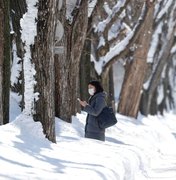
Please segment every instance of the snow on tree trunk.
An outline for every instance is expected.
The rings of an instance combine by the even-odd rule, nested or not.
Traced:
[[[150,43],[151,35],[151,31],[153,20],[153,8],[152,6],[149,10],[144,22],[143,26],[140,32],[140,34],[135,43],[135,48],[132,61],[127,61],[126,69],[125,74],[124,81],[122,86],[122,90],[120,96],[120,101],[118,107],[118,112],[124,115],[130,116],[136,118],[138,113],[139,105],[141,96],[141,92],[147,68],[147,56]]]
[[[26,1],[24,0],[14,0],[10,2],[11,16],[11,31],[13,32],[12,37],[12,56],[11,75],[11,90],[21,95],[22,97],[20,105],[21,105],[21,109],[24,109],[24,72],[23,65],[24,49],[21,37],[21,28],[20,21],[24,14],[26,13],[27,9]]]
[[[39,94],[39,96],[35,103],[35,112],[34,116],[35,120],[41,121],[43,128],[44,133],[49,140],[56,143],[55,134],[55,107],[54,102],[55,90],[55,86],[54,63],[54,56],[55,38],[55,34],[57,18],[57,1],[50,1],[48,0],[44,2],[39,0],[39,5],[37,29],[37,35],[35,43],[33,57],[36,69],[36,79],[37,83],[36,84],[35,89]]]
[[[21,37],[24,44],[24,52],[25,50],[23,63],[24,79],[24,101],[25,107],[23,111],[26,115],[32,115],[34,112],[34,101],[36,97],[36,95],[34,92],[35,79],[34,77],[35,73],[35,69],[34,65],[31,61],[32,57],[31,56],[31,47],[34,43],[34,38],[36,35],[36,21],[35,23],[37,16],[37,8],[35,7],[37,2],[39,2],[36,0],[27,0],[27,11],[23,16],[23,17],[20,22],[22,30],[21,33]]]

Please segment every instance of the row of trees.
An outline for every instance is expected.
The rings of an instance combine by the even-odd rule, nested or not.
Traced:
[[[139,110],[144,115],[161,113],[165,110],[175,109],[176,100],[174,97],[176,86],[175,82],[176,64],[174,60],[176,56],[175,40],[176,24],[176,6],[174,0],[165,0],[159,1],[144,0],[140,1],[132,0],[98,0],[64,1],[60,0],[56,1],[26,0],[16,0],[10,1],[0,0],[0,45],[0,103],[0,123],[4,124],[8,122],[8,118],[9,106],[8,102],[10,89],[22,95],[21,105],[23,112],[28,115],[33,116],[35,121],[41,121],[46,137],[55,143],[55,127],[54,120],[55,116],[59,117],[67,122],[71,122],[71,116],[76,114],[80,109],[77,103],[77,97],[84,99],[88,99],[87,88],[87,83],[92,79],[99,79],[102,83],[108,95],[108,103],[113,106],[114,100],[113,69],[113,63],[119,60],[124,63],[125,73],[121,90],[117,112],[128,116],[137,117]],[[16,82],[11,82],[11,89],[10,87],[10,63],[17,64],[21,68]],[[29,26],[27,29],[31,29],[34,37],[33,42],[24,36],[27,23],[26,18],[33,19],[34,28]],[[59,37],[58,36],[62,31],[62,25],[65,33]],[[35,17],[32,11],[37,8]],[[10,37],[10,24],[13,32]],[[62,52],[57,52],[58,47],[62,49]],[[11,49],[14,53],[9,53]],[[37,27],[35,31],[35,23]]]

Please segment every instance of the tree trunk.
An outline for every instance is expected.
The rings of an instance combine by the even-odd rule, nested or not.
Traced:
[[[113,69],[112,65],[109,71],[109,104],[112,108],[113,106],[114,112],[116,111],[115,106],[115,101],[114,86],[114,80],[113,75],[114,71],[113,73]]]
[[[35,101],[36,111],[34,118],[34,119],[42,122],[43,128],[44,133],[49,140],[53,142],[56,142],[55,135],[55,116],[54,95],[55,90],[54,61],[54,51],[55,37],[55,33],[57,17],[57,4],[55,1],[51,1],[47,0],[46,2],[40,1],[39,2],[38,20],[37,29],[37,35],[34,50],[34,61],[36,69],[36,78],[37,82],[36,86],[36,90],[39,94],[39,98],[36,103]]]
[[[132,61],[127,62],[124,80],[122,87],[122,90],[120,96],[120,100],[118,108],[118,112],[124,115],[130,116],[136,118],[138,113],[139,105],[141,96],[141,92],[146,71],[147,67],[147,55],[149,47],[151,36],[151,31],[153,20],[153,7],[151,7],[148,12],[147,16],[144,23],[139,36],[136,42],[137,47],[134,52],[133,59]]]
[[[164,111],[165,110],[169,110],[167,111],[171,110],[176,109],[176,102],[174,102],[174,90],[176,86],[175,81],[174,73],[176,73],[173,71],[176,71],[176,67],[175,69],[174,64],[175,59],[174,59],[171,58],[173,57],[169,57],[169,59],[172,59],[172,60],[168,62],[170,63],[168,63],[165,71],[166,75],[163,79],[163,89],[164,97],[162,101],[159,105],[158,108],[158,112],[159,110],[162,115]],[[173,72],[173,76],[171,76],[171,72]]]
[[[20,21],[24,14],[26,13],[27,9],[26,1],[24,0],[12,0],[14,1],[10,1],[11,16],[12,26],[14,33],[12,36],[12,43],[15,43],[16,47],[16,53],[17,57],[21,59],[18,63],[22,64],[21,65],[21,67],[23,67],[24,48],[21,38],[21,30]],[[21,109],[24,109],[24,73],[23,68],[21,68],[20,76],[18,80],[17,84],[15,84],[11,85],[11,90],[20,94],[21,95],[22,95],[21,105]],[[12,55],[12,62],[14,57]]]
[[[107,102],[108,106],[114,107],[113,108],[115,112],[116,110],[115,111],[115,106],[114,91],[114,87],[113,72],[113,68],[111,67],[109,67],[107,71],[105,72],[107,73],[102,73],[102,77],[101,75],[102,80],[100,81],[102,81],[102,85],[104,89],[104,90],[107,94]]]
[[[88,35],[87,36],[85,41],[84,46],[81,57],[80,66],[80,99],[88,101],[88,100],[90,96],[88,93],[88,83],[92,80],[101,80],[101,78],[97,73],[94,67],[94,63],[92,62],[91,61],[91,51],[92,37],[92,33],[90,32],[86,34]],[[92,21],[90,17],[88,24],[88,28],[92,27],[91,26]]]
[[[2,94],[3,88],[3,69],[4,53],[4,1],[2,0],[0,0],[0,28],[1,26],[0,31],[0,125],[4,124],[3,123],[3,92]]]
[[[91,51],[91,41],[89,38],[85,40],[85,42],[81,58],[80,65],[80,98],[81,100],[85,100],[87,101],[89,97],[88,90],[88,84],[91,79],[91,69],[92,67],[90,59]]]
[[[2,0],[0,2],[0,27],[2,27],[0,30],[0,105],[0,124],[5,124],[9,122],[9,101],[10,83],[10,40],[9,33],[10,35],[9,16],[9,0],[4,1]]]
[[[161,74],[163,71],[164,67],[168,61],[170,61],[172,60],[168,58],[170,54],[170,51],[172,47],[174,40],[174,29],[172,35],[172,36],[168,42],[165,46],[164,50],[162,54],[161,59],[160,59],[155,71],[151,79],[150,84],[148,89],[143,91],[143,96],[142,105],[141,110],[142,114],[147,115],[152,113],[153,115],[151,107],[154,107],[155,105],[156,104],[152,105],[152,104],[155,92],[157,89],[157,87],[161,79]]]
[[[56,77],[60,79],[57,79],[58,83],[56,85],[56,96],[58,104],[56,112],[57,112],[56,116],[68,122],[71,122],[71,118],[73,114],[74,116],[78,110],[78,109],[77,97],[80,97],[79,80],[79,69],[80,59],[85,39],[88,21],[87,12],[88,14],[88,6],[87,1],[81,1],[80,7],[77,11],[72,24],[67,23],[69,22],[64,22],[65,33],[64,38],[64,55],[58,56],[59,57],[54,59],[57,64]]]

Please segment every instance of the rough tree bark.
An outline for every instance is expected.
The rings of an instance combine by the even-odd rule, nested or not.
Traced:
[[[113,107],[114,111],[116,111],[115,108],[114,87],[113,71],[113,70],[112,66],[107,69],[109,70],[105,72],[109,72],[105,74],[104,73],[101,75],[101,79],[102,85],[103,86],[105,91],[107,94],[107,104],[112,107]]]
[[[55,63],[56,63],[55,67],[57,67],[56,71],[57,81],[60,82],[56,84],[56,99],[57,103],[56,112],[56,116],[57,116],[64,120],[68,122],[71,122],[71,118],[73,114],[74,116],[78,110],[77,97],[79,97],[80,96],[79,91],[79,66],[81,54],[85,40],[88,21],[87,12],[88,14],[88,2],[86,1],[81,1],[81,3],[78,10],[76,6],[76,8],[73,13],[74,15],[75,13],[74,18],[72,23],[70,24],[68,21],[62,22],[64,26],[65,30],[64,41],[64,54],[60,56],[59,54],[55,59]],[[64,4],[63,7],[65,6]]]
[[[3,85],[3,68],[4,52],[4,4],[3,0],[0,0],[0,28],[1,26],[0,31],[0,125],[4,124],[3,123],[3,95],[2,97],[3,93],[2,95]]]
[[[91,41],[90,39],[86,39],[85,42],[81,58],[80,65],[80,76],[79,74],[80,80],[80,99],[83,100],[88,100],[89,96],[88,94],[87,87],[88,84],[91,79],[91,73],[90,75],[91,67],[90,57],[91,49]]]
[[[95,63],[91,62],[91,53],[92,35],[92,29],[88,29],[92,26],[92,19],[90,16],[88,23],[88,27],[87,34],[83,49],[80,62],[80,81],[80,99],[88,101],[88,100],[90,96],[88,93],[88,83],[92,80],[101,80],[101,77],[99,76],[94,68],[94,64]]]
[[[57,5],[56,1],[50,1],[48,0],[44,2],[41,0],[39,0],[38,15],[37,31],[37,35],[35,44],[33,57],[35,65],[36,71],[36,77],[37,83],[35,88],[36,92],[39,92],[39,98],[35,104],[36,113],[34,115],[34,119],[41,122],[43,126],[43,129],[44,133],[49,140],[53,142],[56,142],[55,135],[55,115],[54,94],[55,90],[54,61],[54,51],[55,37],[55,33],[57,18]]]
[[[9,101],[10,83],[10,36],[9,15],[9,0],[3,1],[5,0],[0,0],[0,124],[5,124],[9,122]]]
[[[126,69],[125,74],[124,81],[122,86],[122,90],[120,96],[120,101],[118,107],[118,112],[124,115],[130,116],[136,118],[138,113],[139,105],[141,96],[141,92],[143,85],[144,80],[146,71],[147,69],[147,56],[151,37],[151,33],[153,20],[153,11],[154,7],[152,5],[148,11],[145,21],[140,31],[140,34],[137,39],[135,43],[136,44],[136,48],[134,51],[133,60],[131,61],[127,61]]]

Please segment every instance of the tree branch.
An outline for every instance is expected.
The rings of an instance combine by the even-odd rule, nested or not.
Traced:
[[[130,1],[131,0],[126,0],[126,1],[122,7],[120,7],[120,8],[117,12],[113,13],[115,12],[112,12],[112,18],[111,19],[105,28],[103,33],[105,40],[105,42],[108,41],[108,32],[111,26],[116,22],[120,15],[127,6]]]
[[[141,14],[141,16],[138,21],[133,31],[134,31],[133,35],[130,40],[126,47],[119,52],[119,53],[115,55],[104,64],[102,72],[105,73],[106,73],[106,72],[111,65],[116,61],[118,60],[116,59],[121,59],[123,57],[127,54],[129,53],[130,49],[130,48],[134,43],[138,37],[138,34],[139,36],[143,23],[144,25],[145,20],[147,17],[149,9],[147,5],[146,4],[145,2],[144,4],[144,8]]]

